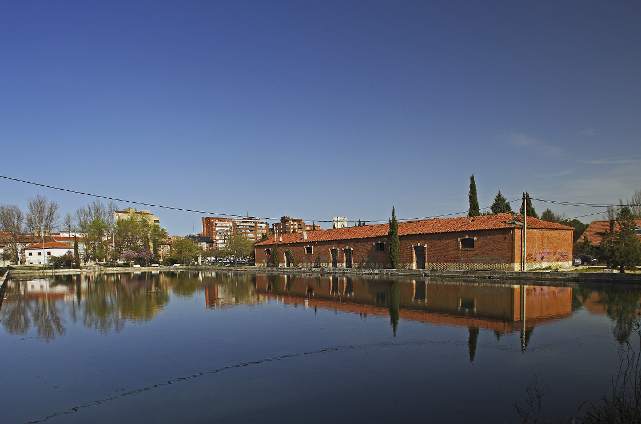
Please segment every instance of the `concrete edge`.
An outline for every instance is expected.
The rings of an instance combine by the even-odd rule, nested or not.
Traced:
[[[250,266],[232,267],[206,266],[183,266],[179,267],[125,267],[43,270],[10,270],[4,275],[27,278],[61,275],[88,275],[123,273],[160,272],[205,271],[261,272],[268,273],[288,274],[365,276],[390,278],[397,277],[412,278],[410,277],[426,278],[468,280],[489,280],[494,283],[501,282],[534,282],[540,284],[558,284],[562,283],[636,285],[641,284],[641,274],[627,274],[596,272],[591,273],[587,272],[552,271],[544,272],[482,271],[438,271],[416,270],[372,269],[312,268],[275,268]]]

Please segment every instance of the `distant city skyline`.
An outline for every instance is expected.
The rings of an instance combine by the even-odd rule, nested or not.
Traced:
[[[0,77],[0,142],[3,161],[0,174],[77,190],[178,207],[260,217],[292,216],[310,221],[345,216],[353,220],[387,219],[394,205],[401,218],[430,216],[466,210],[469,176],[475,174],[481,207],[490,205],[499,188],[509,201],[528,191],[533,197],[580,202],[615,203],[641,189],[641,32],[639,3],[580,1],[519,4],[490,2],[268,2],[176,2],[156,1],[91,3],[70,1],[62,3],[7,3],[0,6],[0,46],[5,64]],[[39,193],[61,204],[61,217],[94,199],[0,180],[0,203],[26,207],[27,200]],[[202,215],[131,205],[154,212],[173,235],[200,232]],[[552,206],[553,210],[571,217],[596,212],[593,208]],[[547,206],[534,203],[539,214]]]

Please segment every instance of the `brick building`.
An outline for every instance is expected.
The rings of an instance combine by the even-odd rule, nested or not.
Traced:
[[[521,262],[521,216],[507,213],[492,215],[411,221],[399,223],[400,258],[402,267],[412,269],[456,269],[471,270],[486,269],[519,270]],[[279,266],[325,267],[346,268],[389,268],[388,224],[380,224],[279,235],[255,244],[256,266],[266,266],[274,261],[270,256],[274,254]],[[547,267],[562,267],[571,266],[573,250],[573,227],[528,217],[527,228],[527,259],[528,269]]]
[[[592,221],[581,236],[581,240],[587,239],[593,246],[600,246],[603,240],[606,235],[610,230],[610,221],[606,220]],[[641,238],[641,219],[635,219],[637,237]],[[615,231],[618,226],[615,222]]]
[[[309,231],[320,230],[320,226],[315,224],[309,224],[305,223],[303,219],[298,218],[294,218],[287,216],[282,216],[280,221],[272,225],[272,232],[277,235],[292,233],[301,233],[304,231]]]
[[[269,230],[269,224],[258,219],[250,217],[238,219],[215,217],[202,217],[202,236],[210,238],[214,249],[221,249],[225,247],[229,239],[233,235],[241,235],[251,241],[261,240],[263,236],[268,234]]]

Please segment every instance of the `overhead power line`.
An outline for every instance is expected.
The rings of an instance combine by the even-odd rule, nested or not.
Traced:
[[[62,187],[52,185],[3,175],[0,175],[0,178],[5,180],[63,192],[124,203],[169,210],[207,215],[242,219],[249,217],[245,215],[221,212],[201,210],[167,205],[142,201],[121,198],[113,196],[93,193]],[[422,217],[408,218],[399,218],[399,221],[411,221],[437,218],[467,214],[467,210]],[[388,219],[380,220],[349,220],[346,222],[353,223],[359,222],[364,223],[387,223]],[[321,219],[305,219],[317,223],[333,223],[333,220]],[[251,217],[267,221],[277,221],[281,218],[265,217]],[[522,200],[520,198],[507,201],[511,203]],[[487,206],[479,209],[482,210],[489,210],[492,206]]]
[[[234,214],[219,212],[199,210],[165,205],[140,201],[126,199],[105,195],[92,193],[50,185],[12,177],[0,175],[0,178],[7,180],[31,185],[54,190],[80,195],[113,201],[139,205],[148,207],[152,207],[177,211],[187,212],[208,215],[213,215],[236,218],[246,218],[246,216]],[[275,218],[260,218],[267,220],[272,220]]]
[[[567,206],[587,207],[604,208],[612,207],[635,206],[641,206],[641,204],[603,204],[595,203],[575,202],[554,200],[537,198],[531,198],[534,200],[547,203],[556,204]]]

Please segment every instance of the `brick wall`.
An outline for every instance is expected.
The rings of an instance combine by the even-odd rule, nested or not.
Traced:
[[[404,236],[400,237],[400,257],[403,268],[416,268],[414,245],[425,246],[426,269],[497,269],[512,270],[519,267],[520,259],[520,231],[511,229],[497,229],[480,231]],[[256,251],[256,265],[265,266],[269,260],[264,248],[276,249],[280,266],[285,266],[285,251],[291,251],[293,259],[292,266],[315,267],[330,267],[332,263],[330,250],[338,249],[338,268],[346,266],[345,249],[352,249],[353,268],[385,268],[389,266],[387,237],[375,238],[299,243],[283,245],[257,246]],[[533,266],[570,265],[572,257],[572,231],[528,229],[528,262]],[[474,238],[474,249],[461,248],[460,239],[469,237]],[[385,242],[385,251],[378,251],[375,244],[380,241]],[[305,246],[311,246],[313,252],[309,255],[305,250]]]

